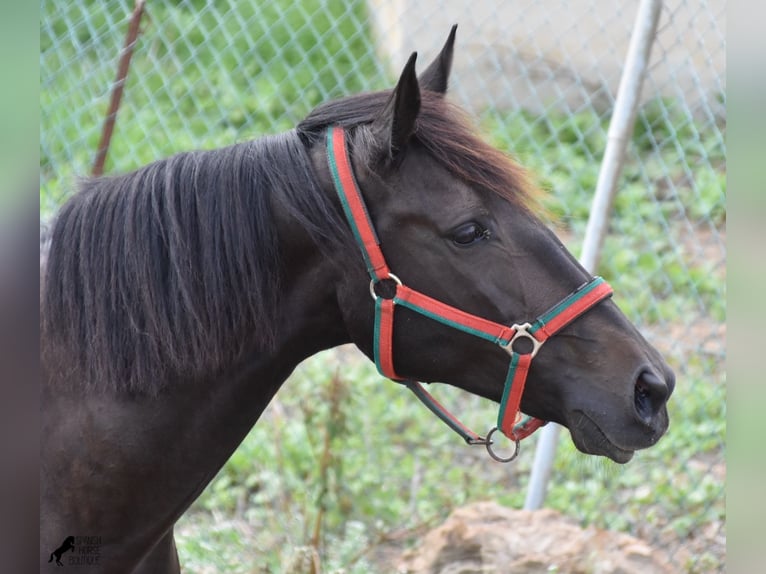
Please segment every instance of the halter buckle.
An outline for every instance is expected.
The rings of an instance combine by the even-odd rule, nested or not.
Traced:
[[[533,326],[528,322],[520,325],[515,323],[511,328],[516,332],[507,345],[500,345],[511,357],[515,354],[531,355],[533,359],[539,350],[543,343],[534,337],[529,331]],[[521,338],[526,338],[530,340],[532,345],[532,350],[528,353],[519,353],[513,349],[513,343]]]

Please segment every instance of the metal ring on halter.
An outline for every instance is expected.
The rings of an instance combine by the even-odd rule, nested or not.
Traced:
[[[375,286],[379,283],[383,281],[390,280],[394,281],[398,286],[402,286],[402,282],[394,273],[390,273],[387,277],[379,279],[372,279],[370,282],[370,293],[374,301],[380,297],[375,291]]]
[[[516,332],[507,345],[501,346],[509,355],[520,354],[529,354],[533,359],[543,343],[537,339],[530,333],[527,331],[533,326],[529,323],[522,324],[514,324],[511,328]],[[525,338],[530,340],[532,345],[532,350],[528,353],[518,353],[512,349],[514,342],[521,338]]]
[[[489,432],[486,437],[486,441],[485,445],[488,452],[491,457],[495,460],[502,463],[507,463],[512,461],[518,456],[520,449],[520,441],[515,439],[515,448],[513,453],[509,457],[505,458],[500,456],[493,450],[491,437],[493,433],[500,429],[497,427],[493,427]]]

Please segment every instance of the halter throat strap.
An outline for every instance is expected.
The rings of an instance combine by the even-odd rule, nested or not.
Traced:
[[[334,185],[350,227],[361,250],[370,279],[370,291],[375,303],[374,352],[375,363],[380,373],[393,380],[406,384],[425,405],[469,444],[485,444],[493,458],[504,462],[516,458],[519,442],[546,422],[533,417],[521,418],[520,404],[531,362],[547,339],[595,305],[612,294],[612,289],[602,277],[595,277],[532,322],[507,326],[466,312],[446,304],[408,287],[389,269],[380,247],[380,243],[352,170],[344,129],[337,127],[328,129],[326,142],[328,163]],[[401,306],[453,328],[486,340],[499,346],[509,354],[510,362],[498,413],[497,424],[485,438],[466,427],[428,392],[421,383],[401,377],[394,370],[393,349],[394,315],[396,306]],[[510,458],[499,457],[492,449],[491,436],[497,429],[516,443],[516,450]],[[523,352],[513,347],[521,338],[528,339],[527,348]]]

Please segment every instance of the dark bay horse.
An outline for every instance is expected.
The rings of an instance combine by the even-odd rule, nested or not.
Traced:
[[[41,274],[42,445],[41,450],[41,572],[51,567],[47,559],[65,536],[99,537],[98,557],[84,566],[68,565],[67,572],[179,572],[172,527],[227,460],[296,365],[321,350],[352,342],[396,380],[440,381],[496,401],[513,421],[519,408],[536,419],[565,424],[580,451],[626,463],[635,451],[655,444],[668,427],[666,402],[674,387],[674,374],[610,299],[604,281],[592,278],[534,213],[531,189],[521,168],[477,138],[459,111],[444,99],[452,60],[454,29],[438,58],[418,78],[413,53],[394,90],[354,96],[320,106],[292,131],[217,150],[178,154],[125,175],[87,180],[57,214]],[[501,427],[511,437],[516,427]]]

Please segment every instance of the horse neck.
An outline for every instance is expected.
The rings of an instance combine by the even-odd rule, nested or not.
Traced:
[[[337,296],[338,281],[345,272],[347,266],[341,263],[347,259],[349,249],[356,249],[352,243],[346,244],[336,241],[324,242],[314,234],[304,229],[303,222],[295,218],[293,211],[276,200],[272,206],[281,260],[281,279],[277,320],[276,339],[274,347],[276,356],[283,360],[297,363],[320,351],[351,342],[350,336],[346,329]],[[341,208],[323,165],[317,165],[317,161],[326,162],[323,157],[318,158],[312,153],[312,162],[317,173],[321,191],[336,207],[340,218]]]
[[[325,254],[314,248],[313,253],[302,242],[296,243],[290,241],[288,245],[281,245],[285,263],[277,321],[278,326],[276,334],[275,357],[295,364],[320,351],[350,342],[337,301],[335,282],[337,271],[331,259]]]

